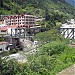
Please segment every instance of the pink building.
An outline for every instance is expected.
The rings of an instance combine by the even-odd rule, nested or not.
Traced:
[[[29,15],[24,14],[20,15],[12,15],[2,16],[0,20],[0,34],[9,34],[10,36],[11,32],[13,32],[13,36],[15,33],[15,29],[22,28],[20,27],[25,28],[30,28],[33,30],[31,31],[35,31],[33,29],[36,29],[36,33],[38,31],[39,33],[39,28],[42,27],[38,24],[36,24],[36,17],[32,15]],[[21,30],[22,32],[24,31],[22,30]],[[10,30],[12,29],[13,31]]]
[[[7,26],[12,25],[10,26],[14,25],[22,27],[28,27],[26,28],[33,27],[35,24],[35,16],[31,15],[21,14],[23,15],[13,15],[7,16],[3,18],[5,25],[9,25]]]

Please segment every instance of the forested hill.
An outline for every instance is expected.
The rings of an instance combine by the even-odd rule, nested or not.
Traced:
[[[50,30],[43,32],[37,33],[33,38],[33,40],[37,40],[38,41],[37,45],[34,45],[34,50],[28,52],[17,49],[13,49],[9,51],[4,52],[4,53],[2,52],[0,59],[0,75],[55,75],[59,73],[57,72],[61,72],[64,69],[68,67],[73,64],[75,64],[75,47],[72,47],[72,45],[69,45],[69,39],[64,38],[60,33],[58,28],[61,24],[61,23],[66,21],[67,19],[74,18],[75,14],[75,9],[64,1],[65,0],[0,0],[0,15],[4,14],[8,15],[15,14],[24,14],[22,13],[30,14],[38,16],[41,16],[45,18],[46,19],[41,22],[39,22],[42,27],[50,27]],[[8,55],[12,53],[14,53],[18,51],[22,51],[18,53],[20,53],[23,54],[22,59],[24,55],[26,59],[27,57],[27,62],[25,63],[18,62],[14,60],[15,59],[9,60],[11,59]],[[2,59],[2,56],[8,56],[9,58],[8,59],[4,57]],[[73,40],[73,45],[75,42],[75,40]],[[1,39],[2,40],[5,38]],[[30,49],[30,46],[29,47]],[[24,59],[23,60],[24,62]]]
[[[50,12],[54,10],[58,10],[63,12],[66,13],[70,13],[72,16],[74,14],[75,10],[73,7],[65,3],[64,0],[0,0],[0,14],[13,14],[17,13],[15,14],[22,13],[35,14],[35,15],[39,14],[40,15],[44,15],[45,13],[45,9],[48,9],[49,11]]]
[[[47,23],[47,24],[51,26],[51,25],[55,25],[56,21],[64,22],[66,19],[74,18],[75,14],[74,11],[75,13],[75,9],[64,1],[65,0],[0,0],[0,15],[3,15],[1,14],[5,15],[6,13],[6,15],[15,14],[24,14],[22,13],[31,14],[33,15],[45,17],[45,19]]]

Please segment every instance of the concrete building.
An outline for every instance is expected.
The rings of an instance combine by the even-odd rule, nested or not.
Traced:
[[[0,23],[0,35],[1,33],[4,34],[11,34],[11,29],[13,29],[13,34],[16,32],[14,30],[18,28],[38,28],[42,27],[38,25],[40,24],[36,24],[36,17],[32,15],[21,14],[23,15],[9,15],[3,16],[5,15],[1,16]]]
[[[40,17],[36,17],[35,20],[36,22],[40,22],[46,19],[41,16]]]
[[[39,32],[40,30],[41,25],[40,27],[39,24],[36,24],[36,17],[32,15],[29,15],[24,14],[20,15],[9,15],[3,16],[5,15],[1,16],[0,21],[0,34],[4,35],[2,34],[5,34],[4,37],[6,40],[5,41],[9,43],[9,46],[12,46],[13,44],[13,47],[20,48],[22,47],[23,48],[21,43],[20,40],[22,38],[27,38],[25,39],[29,38],[27,39],[32,39],[32,38],[34,35],[35,34]],[[0,35],[0,36],[1,37],[3,36]]]
[[[22,27],[28,27],[28,28],[35,25],[35,16],[31,15],[21,14],[23,15],[16,15],[6,16],[2,18],[2,21],[4,21],[5,25],[9,26],[12,25],[10,26],[14,25]]]
[[[8,42],[0,42],[0,52],[7,51],[6,47],[8,46]]]
[[[5,34],[10,35],[11,33],[11,29],[14,29],[19,27],[15,25],[11,25],[13,26],[4,26],[0,27],[0,34]],[[14,31],[14,33],[15,33],[15,32]]]

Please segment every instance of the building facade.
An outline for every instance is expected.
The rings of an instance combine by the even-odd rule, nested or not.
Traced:
[[[6,47],[8,46],[8,42],[3,42],[5,41],[1,42],[0,43],[0,53],[4,51],[7,51]]]
[[[5,25],[9,26],[12,25],[10,26],[14,25],[22,27],[29,27],[27,28],[32,27],[35,25],[35,16],[31,15],[21,14],[23,15],[12,15],[6,16],[2,18],[2,21],[4,21]]]

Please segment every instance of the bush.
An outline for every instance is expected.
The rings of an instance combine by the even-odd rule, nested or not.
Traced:
[[[42,44],[47,43],[58,40],[62,41],[66,40],[65,39],[60,33],[58,29],[51,29],[48,31],[42,32],[37,34],[34,36],[34,40],[37,40],[42,43]]]
[[[51,55],[55,54],[59,54],[59,53],[63,52],[66,46],[67,45],[63,42],[59,41],[53,41],[53,42],[43,45],[40,49],[40,51],[43,51],[40,53],[46,53],[51,56]]]

